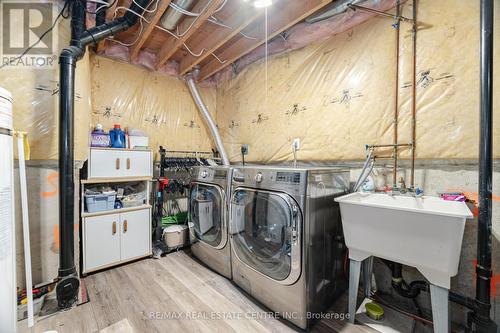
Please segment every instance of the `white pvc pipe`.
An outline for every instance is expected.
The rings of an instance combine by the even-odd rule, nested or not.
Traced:
[[[16,257],[14,212],[13,155],[12,116],[12,97],[10,93],[4,89],[0,87],[0,144],[2,155],[0,159],[0,332],[6,332],[11,333],[16,332],[17,314],[16,279]]]
[[[226,152],[223,145],[217,126],[210,113],[208,109],[204,103],[198,90],[192,74],[188,74],[185,78],[193,98],[199,110],[206,122],[210,130],[215,143],[216,147],[218,151],[221,156],[222,164],[225,166],[229,166],[230,162]]]
[[[28,315],[28,327],[33,327],[34,323],[33,304],[32,282],[31,259],[29,225],[28,204],[25,160],[24,149],[24,136],[27,134],[19,132],[18,135],[18,158],[19,164],[20,188],[22,211],[22,216],[24,251],[26,286],[27,305]]]

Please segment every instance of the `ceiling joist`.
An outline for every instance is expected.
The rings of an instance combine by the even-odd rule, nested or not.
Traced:
[[[208,18],[213,15],[216,10],[223,4],[224,0],[204,0],[198,2],[193,9],[193,12],[201,13],[200,15],[190,20],[184,20],[179,24],[178,29],[180,33],[177,39],[171,36],[165,43],[158,54],[156,66],[157,69],[171,58],[173,54],[177,52],[185,43],[197,30],[200,26],[206,22]]]
[[[247,6],[247,8],[240,8],[235,10],[233,15],[229,16],[228,20],[224,20],[223,24],[231,28],[220,27],[213,23],[211,24],[216,27],[213,32],[208,35],[200,33],[189,41],[190,45],[196,45],[198,49],[204,49],[205,51],[198,57],[188,54],[181,60],[179,68],[179,74],[183,75],[210,56],[218,49],[235,36],[239,34],[247,27],[263,15],[264,11],[263,8],[259,10],[252,6]],[[234,3],[239,6],[243,4],[238,3]]]
[[[158,7],[156,11],[148,17],[148,22],[143,22],[144,26],[141,34],[139,31],[140,37],[138,36],[136,37],[140,39],[130,49],[130,59],[133,60],[138,56],[139,52],[148,38],[149,38],[150,34],[154,31],[155,27],[160,20],[165,11],[169,8],[170,0],[163,0],[158,3]]]
[[[166,31],[161,24],[161,19],[164,14],[174,10],[171,0],[151,0],[148,12],[141,19],[141,25],[137,25],[127,31],[118,34],[113,38],[125,45],[129,45],[129,59],[134,63],[142,50],[146,50],[157,57],[149,67],[157,70],[169,61],[178,64],[178,75],[184,75],[197,66],[201,67],[199,80],[205,80],[254,50],[266,42],[317,11],[330,4],[332,0],[273,0],[273,4],[266,9],[262,8],[256,8],[253,1],[233,0],[195,0],[193,8],[185,9],[191,13],[183,13],[175,29]],[[107,11],[107,21],[111,21],[115,17],[120,17],[133,0],[116,0]],[[110,47],[110,43],[101,42],[98,46],[97,50],[102,52],[105,47]]]
[[[299,22],[318,10],[332,2],[329,0],[305,0],[301,1],[288,1],[282,6],[273,6],[268,11],[268,35],[266,39],[265,32],[265,24],[259,24],[249,33],[257,37],[257,41],[242,37],[223,50],[218,56],[221,61],[214,59],[210,61],[201,68],[200,81],[206,79],[231,64],[235,61],[276,36],[290,27]]]

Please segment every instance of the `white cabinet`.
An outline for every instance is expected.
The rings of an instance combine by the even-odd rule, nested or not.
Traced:
[[[119,228],[120,218],[120,214],[111,214],[107,215],[97,216],[85,218],[83,223],[85,237],[84,242],[84,271],[88,271],[120,261],[120,253],[121,249]]]
[[[133,150],[97,148],[92,148],[90,151],[88,179],[97,178],[120,178],[143,177],[152,177],[152,168],[153,164],[151,151]]]
[[[152,152],[148,150],[137,150],[98,148],[91,148],[88,163],[88,178],[81,180],[81,213],[82,233],[80,238],[82,242],[83,274],[151,255],[151,207],[149,203],[150,183],[153,167]],[[128,183],[137,184],[142,182],[145,186],[147,199],[143,205],[90,213],[85,211],[85,191],[88,187],[93,190],[101,185],[115,189],[125,187]]]
[[[122,209],[117,213],[96,215],[83,218],[83,273],[86,273],[143,257],[151,255],[151,210],[148,208],[135,210],[131,209]]]
[[[151,236],[149,224],[150,209],[147,210],[142,210],[126,212],[120,214],[121,228],[122,232],[121,237],[121,260],[127,260],[139,257],[151,252],[150,247],[150,240]]]

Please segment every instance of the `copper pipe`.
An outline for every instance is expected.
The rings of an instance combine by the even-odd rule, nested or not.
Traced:
[[[400,15],[399,10],[397,15],[390,14],[385,12],[366,7],[357,5],[355,4],[348,4],[348,7],[355,10],[360,10],[376,14],[378,15],[387,17],[392,18],[398,21],[410,22],[414,21],[413,20]],[[399,6],[399,1],[398,3],[398,8]]]
[[[397,179],[398,157],[398,123],[399,109],[398,111],[399,103],[399,69],[400,61],[399,63],[400,51],[400,24],[401,20],[399,19],[400,15],[400,1],[397,1],[396,13],[397,21],[395,25],[396,33],[396,66],[395,89],[395,101],[394,112],[393,129],[394,133],[393,142],[393,153],[394,157],[393,170],[393,188],[397,187]]]
[[[413,0],[412,8],[413,16],[413,46],[412,59],[413,63],[412,92],[412,119],[411,123],[412,131],[412,137],[411,141],[412,145],[411,169],[411,173],[410,182],[411,188],[415,188],[415,180],[414,182],[415,174],[416,140],[416,90],[417,72],[416,63],[417,41],[417,0]]]
[[[368,148],[388,148],[396,146],[401,147],[410,147],[413,145],[410,143],[399,143],[397,144],[385,144],[373,145],[369,145]]]

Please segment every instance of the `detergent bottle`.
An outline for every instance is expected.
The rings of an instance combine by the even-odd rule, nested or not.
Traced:
[[[120,126],[119,124],[115,124],[113,129],[109,132],[111,147],[114,148],[125,148],[125,135],[124,131],[122,131]]]

